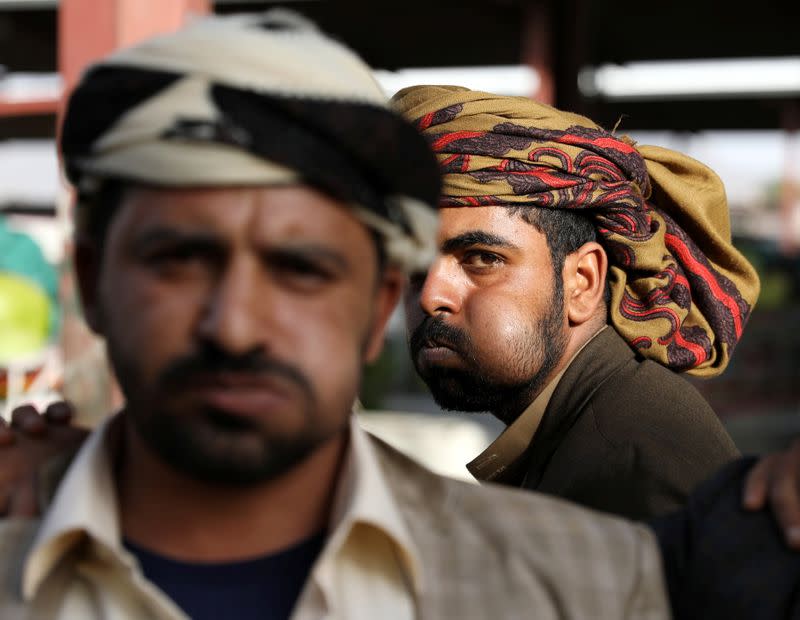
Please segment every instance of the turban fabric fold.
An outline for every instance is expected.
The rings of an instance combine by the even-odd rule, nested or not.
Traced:
[[[590,216],[609,257],[610,322],[635,350],[665,366],[699,376],[713,376],[724,371],[757,297],[760,283],[752,266],[732,245],[727,201],[721,180],[708,167],[680,153],[653,146],[637,146],[631,139],[616,137],[588,119],[522,97],[505,97],[449,86],[420,86],[403,90],[394,97],[395,108],[415,124],[433,147],[443,172],[443,207],[517,206],[537,208],[579,209]]]
[[[360,218],[383,237],[389,259],[410,269],[431,258],[440,181],[436,162],[426,143],[409,124],[389,108],[387,100],[368,67],[353,52],[319,32],[315,26],[292,12],[277,9],[260,14],[197,18],[175,33],[157,37],[120,51],[88,69],[70,99],[59,144],[67,176],[82,197],[95,193],[106,179],[117,179],[168,187],[214,187],[303,183],[314,187],[351,206]]]

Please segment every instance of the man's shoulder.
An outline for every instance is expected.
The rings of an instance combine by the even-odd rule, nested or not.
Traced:
[[[665,513],[682,505],[693,488],[739,454],[735,444],[708,403],[686,379],[652,361],[644,360],[630,353],[618,356],[617,365],[609,372],[593,375],[598,381],[591,389],[585,384],[579,388],[587,395],[583,400],[571,399],[573,422],[561,434],[549,458],[534,471],[537,488],[568,497],[587,505],[638,519]]]
[[[591,407],[598,425],[598,430],[610,440],[623,440],[640,434],[667,433],[682,434],[684,440],[691,441],[693,437],[700,441],[713,440],[725,445],[733,457],[736,453],[731,440],[711,406],[694,386],[684,377],[650,360],[634,359],[622,366],[597,389],[588,403]]]
[[[607,516],[543,494],[489,484],[481,486],[438,476],[379,442],[377,450],[383,471],[418,551],[423,572],[436,576],[436,588],[431,590],[425,604],[442,618],[464,609],[469,617],[521,617],[519,610],[537,609],[542,615],[576,618],[664,618],[668,617],[659,555],[654,536],[647,528],[616,517]]]
[[[443,547],[468,542],[477,546],[483,541],[487,543],[486,549],[500,550],[509,556],[519,556],[522,560],[545,557],[552,563],[561,549],[580,549],[588,570],[593,571],[592,560],[602,563],[630,562],[629,567],[636,564],[636,555],[641,554],[643,547],[651,548],[653,540],[649,529],[626,520],[590,510],[552,496],[489,483],[480,485],[444,477],[430,471],[379,440],[376,440],[380,460],[392,491],[413,530],[424,537],[437,540],[436,545]]]
[[[647,402],[653,411],[678,406],[704,410],[713,415],[713,411],[708,403],[696,388],[683,376],[651,360],[635,357],[622,365],[604,382],[597,392],[599,396],[612,396],[628,402]]]
[[[576,418],[591,410],[592,419],[583,421],[582,429],[589,421],[611,444],[619,440],[624,442],[641,430],[653,427],[678,432],[706,435],[726,434],[713,410],[696,388],[683,376],[635,353],[613,328],[607,328],[587,345],[567,370],[551,401],[550,406],[571,411]]]

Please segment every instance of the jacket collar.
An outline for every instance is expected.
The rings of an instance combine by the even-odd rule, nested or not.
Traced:
[[[122,418],[118,415],[104,421],[89,437],[65,473],[24,561],[21,573],[21,591],[25,600],[31,601],[45,580],[71,551],[86,541],[100,557],[129,570],[136,570],[136,561],[122,545],[118,497],[113,476],[113,462],[121,431]],[[423,582],[419,553],[381,464],[373,440],[353,418],[350,423],[348,449],[336,489],[329,528],[330,533],[316,570],[310,577],[321,582],[322,591],[330,590],[335,579],[335,560],[365,526],[376,532],[394,549],[393,557],[398,557],[415,592],[420,592]]]
[[[626,363],[635,357],[635,353],[613,328],[607,327],[591,340],[575,358],[565,372],[551,398],[529,450],[526,476],[522,486],[534,489],[538,484],[546,466],[564,436],[575,423],[586,405],[598,389]]]

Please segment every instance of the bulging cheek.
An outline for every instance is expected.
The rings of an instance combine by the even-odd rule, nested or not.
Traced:
[[[527,324],[518,320],[506,318],[505,320],[497,322],[494,331],[496,341],[504,343],[517,343],[528,336]]]
[[[488,302],[479,304],[473,303],[465,314],[471,339],[476,346],[481,348],[485,356],[490,356],[492,352],[503,348],[506,342],[517,339],[519,335],[519,322],[514,314],[501,304]]]
[[[474,359],[484,377],[488,379],[505,382],[512,382],[523,379],[529,372],[529,360],[522,353],[530,347],[528,330],[523,322],[510,317],[499,310],[491,316],[486,315],[479,325],[471,330]]]

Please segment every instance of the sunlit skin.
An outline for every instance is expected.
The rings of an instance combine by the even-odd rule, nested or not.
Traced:
[[[197,189],[168,190],[138,187],[128,190],[110,226],[101,262],[94,247],[79,245],[78,262],[83,296],[91,326],[105,336],[128,403],[123,420],[124,452],[118,479],[125,536],[162,554],[188,560],[224,561],[269,552],[308,536],[323,526],[347,436],[346,431],[364,363],[375,359],[381,350],[385,325],[399,296],[403,278],[392,268],[379,275],[376,248],[368,230],[342,204],[305,186],[271,188]],[[230,470],[244,480],[239,484],[221,484],[172,459],[153,437],[165,420],[202,462],[212,462],[223,476]],[[176,374],[182,360],[195,360]]]
[[[437,377],[453,370],[469,372],[480,378],[482,391],[489,393],[494,386],[503,394],[491,411],[509,423],[532,401],[542,388],[605,322],[605,309],[602,297],[606,266],[605,252],[597,243],[587,243],[568,257],[560,274],[563,282],[563,297],[559,305],[551,257],[544,234],[503,207],[441,208],[438,238],[439,254],[427,274],[413,279],[404,300],[415,365],[436,396]],[[415,353],[413,335],[423,322],[434,318],[463,334],[469,344],[442,342],[428,342]],[[437,386],[443,393],[459,391],[446,381]],[[481,398],[469,406],[451,407],[479,411]],[[550,369],[542,367],[548,353],[555,359]]]

